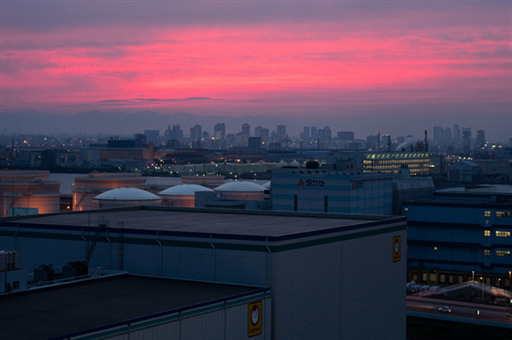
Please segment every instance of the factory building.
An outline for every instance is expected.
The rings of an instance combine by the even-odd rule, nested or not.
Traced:
[[[460,283],[476,277],[483,277],[485,283],[510,290],[511,284],[510,280],[512,243],[512,185],[469,185],[464,187],[450,188],[435,192],[433,199],[403,202],[403,215],[407,217],[408,225],[408,279],[421,283],[444,284]]]
[[[67,323],[60,320],[61,312],[35,313],[34,306],[26,302],[15,308],[26,308],[31,317],[30,325],[49,320],[55,320],[55,329],[63,328],[59,335],[81,331],[82,337],[90,336],[92,331],[105,332],[120,339],[147,321],[145,333],[138,333],[143,338],[252,338],[249,320],[255,303],[260,302],[264,314],[260,333],[253,334],[255,339],[370,339],[406,339],[405,297],[407,228],[405,218],[384,216],[197,209],[164,207],[127,208],[96,210],[31,217],[2,219],[0,223],[0,244],[5,248],[19,251],[19,263],[30,271],[44,263],[59,265],[83,258],[89,243],[98,230],[95,221],[108,221],[107,229],[101,230],[89,267],[128,271],[132,275],[143,275],[155,278],[199,281],[205,283],[253,287],[242,294],[248,294],[245,300],[235,288],[229,289],[221,296],[204,296],[204,311],[190,307],[191,300],[177,307],[169,302],[167,313],[148,316],[159,312],[145,310],[149,301],[172,300],[172,297],[202,295],[202,288],[172,291],[174,283],[168,284],[168,289],[152,288],[157,282],[141,284],[138,291],[123,295],[123,287],[106,289],[106,301],[126,308],[122,313],[132,311],[141,304],[139,315],[128,315],[123,319],[133,320],[127,324],[111,318],[96,318],[94,324],[84,325],[82,330],[63,330]],[[70,309],[80,309],[80,300],[74,305],[71,292],[65,299]],[[181,330],[191,333],[178,333],[176,320],[183,322]],[[88,288],[80,284],[95,295],[102,286]],[[17,320],[17,327],[27,328],[27,321]],[[196,313],[197,317],[186,319],[189,311]],[[80,292],[76,292],[76,297],[82,299]],[[85,310],[95,308],[86,304]],[[205,300],[216,301],[213,305]],[[375,291],[378,286],[382,294]]]
[[[272,177],[272,191],[271,191],[273,210],[313,212],[388,215],[392,215],[392,188],[393,174],[365,174],[354,172],[330,171],[319,169],[297,168],[281,168],[273,170]]]
[[[426,176],[431,175],[438,174],[444,171],[444,160],[443,156],[430,152],[421,151],[417,152],[372,152],[364,153],[362,168],[364,172],[368,172],[373,173],[377,172],[386,173],[397,173],[402,165],[407,165],[410,170],[411,175],[422,175]]]

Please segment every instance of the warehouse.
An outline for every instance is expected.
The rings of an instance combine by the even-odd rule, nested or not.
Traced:
[[[20,261],[29,272],[43,263],[52,263],[57,266],[83,258],[88,244],[95,232],[99,221],[108,221],[108,228],[102,232],[90,263],[90,269],[98,266],[108,269],[126,271],[133,275],[138,275],[265,288],[271,289],[270,337],[274,339],[321,339],[360,338],[405,339],[405,297],[402,286],[406,280],[406,250],[407,235],[405,217],[275,212],[269,211],[228,211],[166,207],[131,207],[20,218],[3,218],[0,223],[1,246],[19,251]],[[375,287],[379,287],[384,294],[375,294]]]
[[[123,335],[129,333],[131,337],[142,339],[187,338],[191,339],[220,338],[240,339],[249,336],[248,330],[253,330],[248,324],[247,312],[254,306],[261,307],[259,314],[261,327],[254,332],[252,339],[263,339],[270,336],[260,331],[270,322],[270,299],[267,289],[230,285],[195,282],[136,276],[126,274],[85,281],[80,284],[66,285],[51,289],[40,289],[29,292],[0,297],[1,332],[0,339],[70,339],[85,339],[109,337],[109,339],[123,339]],[[69,308],[71,301],[78,308]],[[198,322],[206,327],[197,327]],[[27,319],[31,320],[28,328]]]

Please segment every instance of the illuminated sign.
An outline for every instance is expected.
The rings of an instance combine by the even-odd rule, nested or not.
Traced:
[[[298,183],[298,187],[323,187],[325,186],[325,182],[321,180],[310,180],[310,179],[303,181],[301,178]]]
[[[395,236],[397,237],[393,237],[393,262],[399,262],[401,259],[401,236]]]
[[[260,301],[258,302],[252,303],[248,305],[248,338],[253,337],[262,334],[262,302]]]

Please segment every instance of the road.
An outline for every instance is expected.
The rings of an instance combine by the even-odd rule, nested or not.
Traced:
[[[442,314],[447,316],[447,321],[452,316],[462,317],[474,319],[480,319],[501,322],[512,323],[512,316],[509,310],[499,310],[476,304],[465,304],[464,306],[458,305],[451,305],[449,301],[430,301],[426,299],[422,301],[418,301],[407,299],[407,311],[412,311],[433,314]],[[449,306],[452,311],[451,313],[443,313],[439,312],[439,308],[443,306]],[[480,313],[477,317],[476,311],[479,309]]]

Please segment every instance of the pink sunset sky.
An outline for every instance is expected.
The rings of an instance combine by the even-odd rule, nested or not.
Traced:
[[[93,110],[127,112],[150,110],[161,113],[187,112],[196,114],[261,115],[303,118],[313,115],[336,119],[351,112],[363,115],[367,112],[377,113],[382,106],[400,113],[415,107],[418,114],[428,114],[426,107],[447,105],[459,115],[476,106],[501,119],[510,115],[511,85],[511,2],[281,2],[277,3],[261,2],[45,2],[36,2],[2,2],[1,69],[1,107],[4,112],[35,110],[48,113],[71,114]]]

